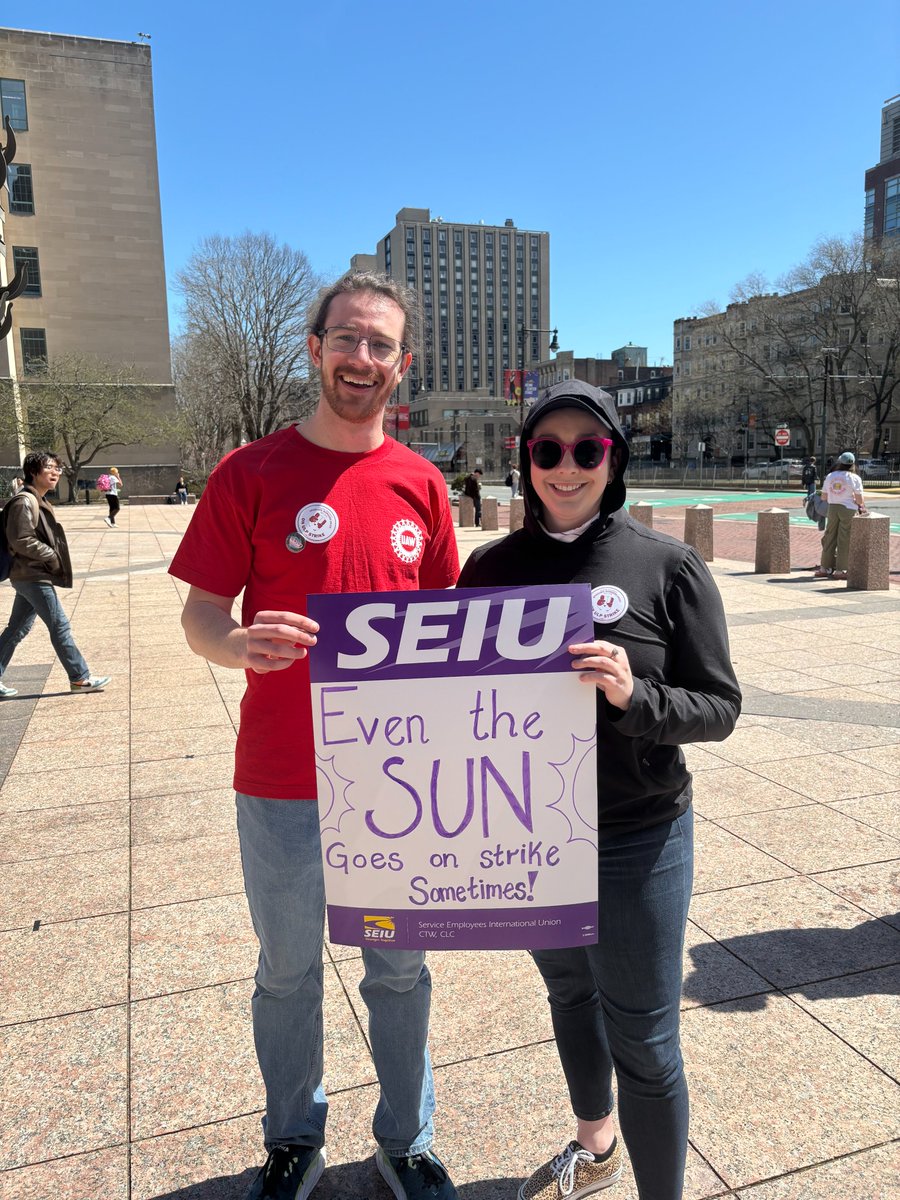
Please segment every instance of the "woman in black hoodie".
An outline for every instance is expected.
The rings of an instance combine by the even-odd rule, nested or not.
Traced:
[[[623,510],[628,449],[610,394],[576,380],[555,385],[528,411],[520,439],[521,484],[525,503],[525,528],[475,551],[462,570],[459,587],[584,583],[591,585],[595,641],[569,647],[581,679],[597,689],[599,935],[597,946],[533,952],[547,988],[556,1040],[576,1121],[576,1139],[522,1184],[518,1200],[555,1200],[573,1194],[587,1197],[617,1181],[623,1168],[613,1126],[612,1071],[616,1070],[620,1129],[630,1155],[640,1200],[681,1200],[687,1143],[688,1097],[679,1043],[682,952],[692,880],[691,780],[680,744],[726,739],[740,712],[740,692],[730,662],[724,614],[718,591],[701,557],[684,543],[633,522]]]

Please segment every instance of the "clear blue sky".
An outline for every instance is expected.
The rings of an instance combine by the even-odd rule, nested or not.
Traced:
[[[604,354],[628,341],[649,346],[650,361],[672,362],[672,319],[693,313],[708,299],[724,304],[733,285],[754,270],[774,278],[803,258],[820,235],[849,235],[862,227],[864,171],[878,161],[881,104],[900,90],[900,16],[896,0],[869,0],[855,7],[842,0],[686,0],[513,2],[398,0],[380,6],[358,0],[217,6],[185,0],[91,0],[85,5],[31,0],[8,25],[133,41],[139,31],[151,34],[166,261],[170,284],[202,236],[263,230],[306,252],[316,270],[336,277],[356,251],[372,252],[403,206],[427,207],[447,220],[515,224],[551,234],[551,323],[559,327],[560,345],[581,355]],[[169,293],[174,331],[178,324],[178,298]]]

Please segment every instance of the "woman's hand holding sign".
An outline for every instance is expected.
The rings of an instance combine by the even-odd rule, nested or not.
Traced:
[[[257,673],[263,674],[288,668],[296,661],[305,657],[309,647],[316,645],[316,635],[320,627],[316,622],[300,614],[284,611],[263,610],[257,613],[246,630],[246,645],[247,667]]]
[[[601,640],[589,643],[569,645],[568,650],[575,658],[572,664],[573,669],[585,672],[579,676],[583,682],[592,683],[603,691],[609,704],[624,711],[629,707],[633,691],[633,679],[627,655],[623,648]]]

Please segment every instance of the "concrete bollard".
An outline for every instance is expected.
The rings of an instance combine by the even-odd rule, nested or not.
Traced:
[[[774,574],[789,573],[791,568],[789,514],[788,510],[775,507],[759,512],[757,516],[755,559],[755,573]]]
[[[474,500],[470,497],[461,495],[459,501],[459,516],[458,523],[460,528],[473,528],[475,525],[474,512]]]
[[[713,561],[714,556],[713,535],[713,513],[712,506],[699,504],[687,508],[685,513],[684,532],[683,540],[697,551],[706,562]]]
[[[524,521],[524,499],[521,497],[517,497],[510,500],[510,533],[523,527]]]
[[[643,501],[637,501],[629,506],[629,515],[641,524],[649,528],[653,529],[653,504]]]
[[[864,515],[854,515],[851,524],[848,570],[848,588],[862,590],[889,590],[890,556],[889,534],[891,518],[886,514],[870,514]]]
[[[481,529],[488,531],[499,531],[498,503],[497,499],[493,497],[485,497],[482,501],[482,512]]]

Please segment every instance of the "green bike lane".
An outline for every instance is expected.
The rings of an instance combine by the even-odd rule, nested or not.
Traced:
[[[805,513],[805,497],[796,491],[764,493],[731,492],[670,495],[657,498],[650,489],[640,489],[640,499],[652,503],[655,509],[685,508],[701,504],[713,507],[715,520],[755,522],[758,512],[773,507],[788,508],[790,524],[803,527],[812,525]],[[890,533],[900,535],[900,519],[891,520]],[[871,511],[880,511],[877,496],[868,502]],[[634,491],[629,491],[629,502],[634,503]],[[733,507],[737,511],[729,511]]]

